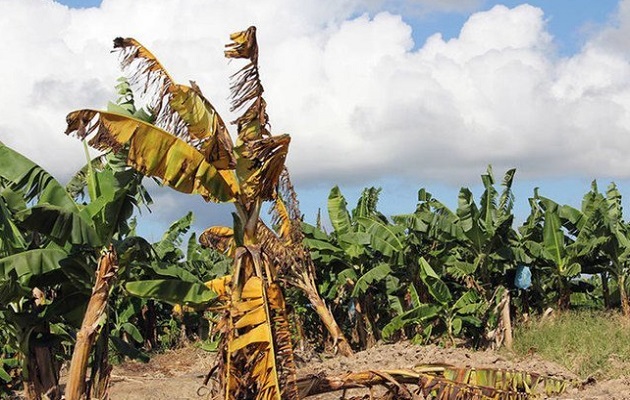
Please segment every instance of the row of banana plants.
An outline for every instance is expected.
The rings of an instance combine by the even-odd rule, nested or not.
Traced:
[[[496,344],[505,328],[504,313],[506,299],[510,299],[511,315],[518,321],[520,317],[552,308],[564,311],[570,307],[621,308],[624,315],[630,316],[627,293],[627,277],[630,266],[630,227],[623,219],[620,193],[613,183],[601,194],[595,182],[584,196],[580,209],[560,204],[540,194],[537,189],[529,200],[530,214],[521,226],[515,226],[513,184],[515,169],[508,170],[498,186],[490,168],[481,176],[484,189],[478,203],[468,188],[460,189],[456,210],[450,209],[424,189],[419,189],[417,206],[414,212],[388,218],[377,209],[380,190],[372,187],[364,190],[355,208],[350,210],[338,186],[332,189],[328,198],[329,233],[324,229],[319,215],[315,225],[303,224],[307,244],[317,268],[319,290],[327,300],[337,320],[355,348],[366,348],[381,340],[412,339],[417,342],[440,341],[449,344],[464,340],[474,346],[490,346]]]

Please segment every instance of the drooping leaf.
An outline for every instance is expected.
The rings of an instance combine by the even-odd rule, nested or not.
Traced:
[[[240,192],[250,201],[254,201],[254,199],[265,200],[272,200],[276,194],[276,189],[279,183],[279,179],[285,168],[285,159],[287,154],[290,141],[290,135],[282,135],[272,136],[247,142],[237,149],[240,157],[237,162],[236,172],[240,183]]]
[[[115,336],[109,336],[109,340],[116,351],[120,354],[134,360],[138,360],[145,363],[149,361],[150,357],[145,353],[138,349],[134,346],[130,344]]]
[[[448,304],[451,301],[452,297],[451,293],[447,286],[435,272],[426,260],[422,256],[419,260],[420,272],[420,276],[427,287],[428,291],[435,300],[444,305]]]
[[[160,129],[143,121],[117,114],[92,110],[78,110],[67,115],[67,134],[75,133],[81,140],[96,132],[89,142],[91,146],[99,150],[110,150],[119,151],[125,145],[129,146],[127,163],[143,174],[160,178],[164,184],[184,193],[200,194],[205,200],[220,202],[233,201],[239,190],[234,173],[229,170],[218,170],[204,159],[203,155],[192,146]]]
[[[133,38],[116,38],[113,46],[121,51],[123,69],[129,73],[131,83],[142,86],[143,92],[152,94],[149,102],[152,109],[156,114],[156,125],[161,128],[172,133],[197,149],[204,156],[205,160],[218,169],[229,169],[234,168],[236,162],[232,150],[232,142],[224,122],[213,106],[203,95],[197,85],[192,82],[190,87],[176,83],[153,54]]]
[[[135,325],[132,324],[128,322],[124,322],[121,326],[122,331],[123,330],[133,338],[136,342],[141,343],[144,341],[144,340],[140,332]]]
[[[404,247],[403,238],[404,234],[404,230],[403,226],[387,224],[379,219],[360,217],[356,221],[365,228],[366,232],[370,234],[370,243],[372,248],[387,257],[390,257],[403,251]]]
[[[382,263],[371,269],[361,276],[356,282],[352,292],[352,297],[356,297],[360,294],[366,292],[370,287],[372,285],[382,280],[392,272],[391,267],[387,263]]]
[[[0,142],[0,177],[8,181],[12,190],[22,192],[27,202],[37,198],[39,204],[49,204],[60,207],[73,212],[78,212],[77,205],[62,185],[47,172],[38,165],[22,155]]]
[[[439,309],[436,305],[424,304],[419,304],[419,305],[406,312],[391,319],[391,321],[384,326],[382,330],[383,339],[389,339],[393,334],[407,326],[417,324],[422,324],[438,316]]]
[[[10,274],[14,272],[19,280],[27,286],[32,276],[40,276],[44,274],[60,268],[59,262],[68,256],[66,250],[55,248],[35,249],[26,251],[0,259],[0,276],[9,278]]]
[[[232,252],[229,250],[235,246],[234,232],[232,228],[221,226],[215,226],[207,229],[201,234],[199,240],[202,245],[207,248],[214,248],[223,253]]]
[[[306,237],[305,242],[306,246],[313,250],[318,250],[329,251],[334,253],[337,252],[341,252],[342,250],[341,248],[334,245],[331,242],[327,241],[307,238]]]
[[[4,193],[9,189],[7,189],[0,196],[0,257],[4,257],[24,250],[27,248],[27,242],[21,231],[16,225],[13,216],[5,203]]]
[[[176,264],[167,263],[159,262],[155,262],[150,265],[150,269],[158,275],[163,276],[177,278],[184,282],[197,283],[201,283],[201,280],[192,273],[187,270],[180,265]]]
[[[329,239],[327,234],[320,228],[316,226],[314,226],[304,222],[302,222],[301,225],[303,231],[306,236],[307,237],[312,238],[317,240],[326,241]]]

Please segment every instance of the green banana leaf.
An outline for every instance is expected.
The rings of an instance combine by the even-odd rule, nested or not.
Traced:
[[[51,249],[48,248],[44,249],[38,249],[30,250],[0,259],[0,276],[9,279],[11,273],[15,273],[18,279],[22,284],[27,285],[33,276],[39,276],[52,271],[56,270],[60,268],[59,262],[67,257],[67,252],[62,249],[53,248]]]
[[[93,247],[98,247],[104,244],[90,221],[83,218],[81,214],[65,208],[48,204],[39,204],[21,212],[16,217],[22,221],[21,225],[28,229],[38,232],[49,237],[61,246],[67,243],[78,245],[85,245]]]
[[[185,216],[174,222],[170,226],[164,234],[159,242],[153,245],[153,247],[159,258],[162,259],[169,253],[174,252],[179,249],[182,243],[182,236],[188,232],[193,222],[194,218],[192,212],[188,212]]]
[[[328,199],[328,210],[330,221],[334,229],[335,233],[339,236],[351,233],[352,231],[352,226],[350,216],[347,209],[347,203],[338,186],[336,186],[331,189]]]
[[[407,326],[413,324],[421,324],[438,316],[440,309],[437,305],[422,304],[406,312],[393,318],[388,324],[383,327],[382,331],[382,335],[385,340],[388,340],[393,334]]]
[[[370,244],[372,248],[387,257],[391,257],[402,252],[405,246],[403,242],[404,232],[404,227],[397,225],[386,224],[379,219],[366,217],[358,217],[357,221],[366,231],[370,236]]]
[[[41,167],[27,158],[0,142],[0,176],[10,183],[12,190],[23,192],[27,202],[38,197],[38,204],[51,204],[65,209],[72,212],[77,212],[79,211],[75,202],[62,185]]]
[[[447,286],[435,272],[426,260],[421,256],[419,260],[420,273],[420,277],[425,284],[431,296],[438,302],[443,305],[447,305],[452,299],[451,293]]]
[[[201,283],[194,283],[177,280],[148,280],[129,282],[124,286],[128,292],[133,295],[144,298],[152,298],[172,304],[206,305],[216,298],[217,294]]]
[[[352,292],[352,297],[356,297],[360,294],[366,292],[370,286],[386,278],[390,274],[392,273],[391,267],[387,263],[382,263],[371,269],[360,277],[356,282]]]
[[[474,201],[472,193],[468,188],[462,188],[459,193],[458,202],[457,215],[459,219],[459,224],[461,227],[465,236],[477,251],[481,251],[487,238],[480,228],[478,222],[480,217],[480,213]]]

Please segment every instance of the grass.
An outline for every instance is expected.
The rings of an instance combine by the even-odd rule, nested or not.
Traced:
[[[619,313],[586,311],[572,311],[554,315],[544,320],[538,319],[516,329],[514,344],[514,351],[521,356],[534,352],[545,359],[560,364],[583,378],[592,376],[598,379],[610,379],[630,375],[630,320],[625,320]]]

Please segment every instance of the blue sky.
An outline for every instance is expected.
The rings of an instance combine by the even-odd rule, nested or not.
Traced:
[[[63,181],[83,163],[79,142],[62,135],[64,115],[72,109],[86,107],[102,108],[114,95],[112,88],[120,70],[109,50],[114,36],[134,36],[150,48],[179,81],[196,80],[220,111],[227,109],[227,77],[235,69],[221,58],[221,48],[229,32],[255,23],[259,28],[262,76],[274,133],[290,133],[293,139],[288,161],[307,221],[313,221],[318,208],[325,209],[327,193],[337,183],[352,207],[364,186],[382,186],[380,209],[388,215],[410,212],[415,208],[417,190],[423,186],[450,207],[456,207],[458,188],[465,186],[480,194],[480,176],[491,163],[498,182],[507,168],[516,167],[515,191],[517,220],[522,221],[528,213],[527,199],[538,186],[542,195],[577,207],[594,178],[603,190],[614,179],[630,208],[630,116],[630,46],[625,44],[630,28],[630,0],[536,0],[526,1],[452,0],[264,0],[253,2],[245,0],[194,2],[171,0],[73,0],[8,0],[0,3],[0,34],[16,39],[0,44],[0,52],[16,56],[0,67],[0,74],[16,77],[0,95],[0,103],[7,104],[0,126],[0,139],[40,162]],[[197,215],[198,228],[215,223],[229,223],[229,206],[208,206],[200,200],[155,187],[153,213],[142,216],[143,233],[156,239],[168,223],[193,208]],[[55,155],[46,149],[55,145]]]

